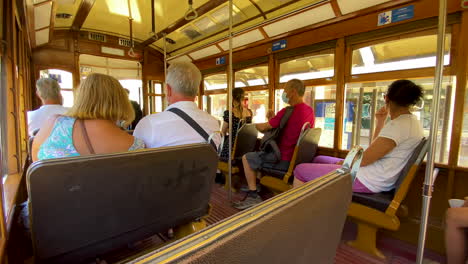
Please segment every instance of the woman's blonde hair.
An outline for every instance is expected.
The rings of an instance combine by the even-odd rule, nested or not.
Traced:
[[[124,121],[125,126],[131,124],[135,117],[134,111],[126,92],[119,82],[114,78],[107,75],[94,73],[88,76],[80,85],[76,90],[74,94],[74,104],[67,113],[66,115],[80,119],[102,119],[114,121]]]

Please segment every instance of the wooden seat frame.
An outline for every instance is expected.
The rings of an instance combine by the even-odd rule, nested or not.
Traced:
[[[382,228],[393,231],[399,230],[400,222],[397,212],[402,209],[401,204],[406,196],[420,166],[427,152],[427,141],[426,141],[416,160],[410,168],[404,179],[395,194],[393,199],[385,212],[354,202],[351,203],[348,212],[348,217],[357,224],[358,229],[356,239],[353,241],[348,241],[348,245],[377,257],[381,259],[385,259],[385,255],[376,247],[376,237],[378,229]]]

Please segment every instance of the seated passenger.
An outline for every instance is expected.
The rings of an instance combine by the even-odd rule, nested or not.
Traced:
[[[134,110],[135,116],[135,118],[129,127],[130,130],[134,130],[139,121],[143,118],[143,115],[140,104],[138,102],[131,100],[130,99],[130,103],[131,103]],[[124,88],[127,94],[130,95],[130,90]]]
[[[32,146],[33,161],[55,158],[78,156],[82,155],[112,153],[145,148],[143,141],[128,134],[117,125],[121,123],[125,126],[129,125],[134,119],[134,112],[127,95],[120,83],[113,77],[101,74],[90,74],[76,90],[74,106],[64,115],[50,118],[36,136]]]
[[[373,140],[369,147],[364,151],[361,163],[361,167],[357,173],[353,188],[353,192],[370,193],[376,193],[393,190],[399,174],[416,147],[424,136],[420,122],[415,115],[411,114],[410,108],[421,100],[423,93],[421,87],[408,80],[399,80],[392,83],[384,97],[385,101],[385,106],[378,110],[375,116],[376,124]],[[297,187],[324,174],[315,174],[312,169],[316,169],[313,164],[301,164],[296,167],[294,173],[295,177],[293,186]],[[388,114],[391,120],[386,123]]]
[[[448,208],[446,215],[446,221],[445,240],[447,259],[447,264],[465,264],[467,259],[467,239],[466,234],[468,226],[468,202],[465,197],[465,202],[462,207]]]
[[[252,115],[250,111],[242,105],[245,95],[245,91],[241,88],[235,88],[232,92],[232,99],[233,97],[232,108],[233,113],[232,120],[232,144],[233,146],[239,128],[243,124],[252,122]],[[225,110],[223,116],[223,120],[224,120],[221,132],[225,135],[224,139],[223,148],[220,156],[220,160],[227,161],[229,156],[229,143],[228,138],[229,120],[229,110]]]
[[[27,111],[28,130],[28,134],[31,136],[40,129],[43,124],[47,121],[50,116],[64,114],[68,109],[62,106],[62,97],[60,91],[60,87],[57,81],[51,78],[40,78],[36,83],[36,94],[41,99],[42,105],[39,109],[32,111]]]
[[[256,177],[256,172],[264,168],[272,168],[284,171],[287,171],[298,139],[304,124],[308,122],[314,127],[315,118],[313,109],[302,101],[305,91],[305,87],[302,81],[295,79],[286,82],[282,98],[285,104],[289,104],[293,107],[293,111],[281,133],[278,142],[281,158],[277,159],[275,153],[255,152],[251,152],[244,155],[242,159],[244,168],[245,175],[248,185],[249,190],[245,199],[235,205],[236,208],[243,209],[250,207],[262,201],[261,197],[257,194]],[[279,127],[280,122],[286,111],[285,107],[266,123],[256,124],[256,128],[261,132],[265,132],[273,128]]]
[[[208,138],[204,135],[210,135],[219,130],[219,124],[217,120],[209,114],[199,109],[194,101],[197,95],[201,79],[201,73],[194,64],[187,62],[176,62],[171,64],[168,70],[166,83],[167,93],[167,98],[169,106],[164,112],[150,115],[143,118],[136,127],[133,135],[144,140],[147,147],[152,148],[206,142]],[[199,128],[193,127],[179,115],[171,111],[179,111],[186,114]],[[213,137],[214,144],[218,146],[220,142],[220,134]]]

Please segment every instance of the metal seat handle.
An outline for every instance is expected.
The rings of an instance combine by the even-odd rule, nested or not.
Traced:
[[[349,172],[351,175],[353,182],[354,182],[357,172],[359,169],[362,160],[363,152],[363,148],[357,145],[351,149],[345,159],[341,168],[338,169],[339,172],[344,174]]]

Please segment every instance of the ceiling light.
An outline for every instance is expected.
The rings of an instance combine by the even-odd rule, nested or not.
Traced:
[[[111,13],[127,17],[129,16],[128,4],[127,0],[105,0],[109,11]],[[138,5],[136,0],[130,0],[132,17],[135,22],[140,22],[141,24],[141,16]]]

